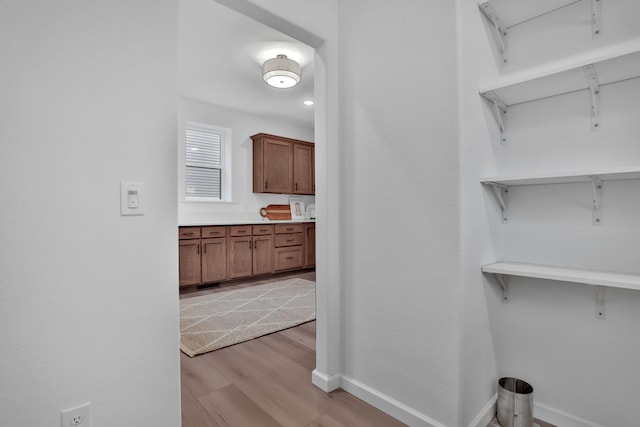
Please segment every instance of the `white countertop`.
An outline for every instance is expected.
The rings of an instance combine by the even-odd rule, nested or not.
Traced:
[[[315,222],[315,219],[295,220],[270,220],[265,218],[260,220],[221,220],[199,221],[185,221],[179,222],[179,226],[206,226],[231,225],[262,224],[294,223],[304,223]]]

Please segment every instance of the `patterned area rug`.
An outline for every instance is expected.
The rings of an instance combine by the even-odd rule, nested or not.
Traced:
[[[180,300],[180,308],[181,350],[190,357],[215,350],[314,320],[316,315],[315,298],[315,283],[304,279],[296,278],[233,290]]]

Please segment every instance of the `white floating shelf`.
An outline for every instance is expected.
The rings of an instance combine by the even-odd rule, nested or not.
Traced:
[[[520,186],[529,185],[552,184],[588,182],[592,182],[592,177],[597,177],[603,181],[640,179],[640,166],[617,168],[602,170],[571,172],[555,174],[545,174],[521,176],[483,177],[480,183],[487,184],[495,184],[505,186]]]
[[[500,262],[488,265],[482,267],[482,272],[500,275],[517,276],[585,284],[595,286],[602,286],[636,290],[640,290],[640,274],[622,273],[607,271],[586,270],[534,264],[509,262]]]
[[[640,77],[640,38],[632,41],[597,51],[589,55],[582,55],[503,77],[493,84],[482,87],[479,92],[493,107],[493,113],[501,133],[500,137],[502,145],[507,143],[505,116],[511,106],[583,90],[589,93],[589,101],[591,108],[591,126],[594,131],[599,128],[600,92],[602,86]]]
[[[478,7],[485,16],[490,24],[503,64],[508,63],[508,56],[506,46],[506,38],[511,28],[517,25],[556,11],[557,10],[581,1],[580,0],[478,0]],[[601,34],[601,12],[603,0],[588,0],[591,4],[591,11],[586,21],[590,21],[592,32],[592,38],[598,38]]]
[[[602,86],[634,78],[640,77],[640,45],[636,42],[594,57],[587,58],[583,57],[567,62],[557,63],[525,73],[520,73],[508,76],[480,89],[480,94],[491,101],[489,97],[492,93],[501,100],[507,107],[527,102],[590,88],[589,82],[585,76],[584,67],[593,65],[597,74],[598,84]]]
[[[634,166],[635,167],[617,168],[604,170],[573,172],[575,173],[546,174],[523,176],[518,176],[486,177],[481,179],[481,183],[492,187],[493,194],[502,211],[502,222],[507,223],[509,218],[507,202],[509,192],[508,187],[515,186],[573,183],[590,182],[592,187],[592,221],[594,226],[602,225],[601,213],[603,189],[603,182],[607,181],[640,179],[640,167]]]

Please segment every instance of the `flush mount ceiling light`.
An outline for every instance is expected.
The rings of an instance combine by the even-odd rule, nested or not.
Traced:
[[[299,63],[289,58],[286,55],[280,54],[275,58],[270,59],[264,62],[263,67],[263,78],[266,83],[275,88],[289,88],[299,84],[301,77],[301,67]]]

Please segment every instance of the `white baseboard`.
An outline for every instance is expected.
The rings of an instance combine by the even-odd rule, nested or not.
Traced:
[[[341,376],[340,384],[342,389],[397,419],[404,423],[413,427],[446,427],[445,425],[413,409],[390,397],[352,378],[345,376]]]
[[[543,403],[534,401],[534,417],[551,424],[563,427],[605,427],[600,425],[583,419],[555,408]],[[486,427],[496,414],[497,406],[497,394],[495,394],[480,412],[476,416],[471,422],[468,427]]]
[[[314,369],[312,373],[312,383],[319,388],[326,392],[330,392],[340,388],[399,420],[404,423],[414,427],[446,427],[445,425],[362,383],[350,377],[338,374],[329,376]],[[534,400],[534,418],[562,427],[605,427],[599,424],[588,421],[545,404]],[[497,394],[495,394],[480,411],[467,427],[486,427],[495,416],[497,408]]]
[[[580,418],[552,407],[548,405],[534,400],[534,416],[541,420],[558,426],[567,427],[603,427],[603,426]]]
[[[320,372],[316,368],[312,372],[312,384],[319,388],[325,392],[330,392],[340,388],[340,378],[341,378],[339,374],[329,376]]]
[[[496,393],[469,424],[469,427],[486,427],[496,415],[497,409],[497,393]]]

